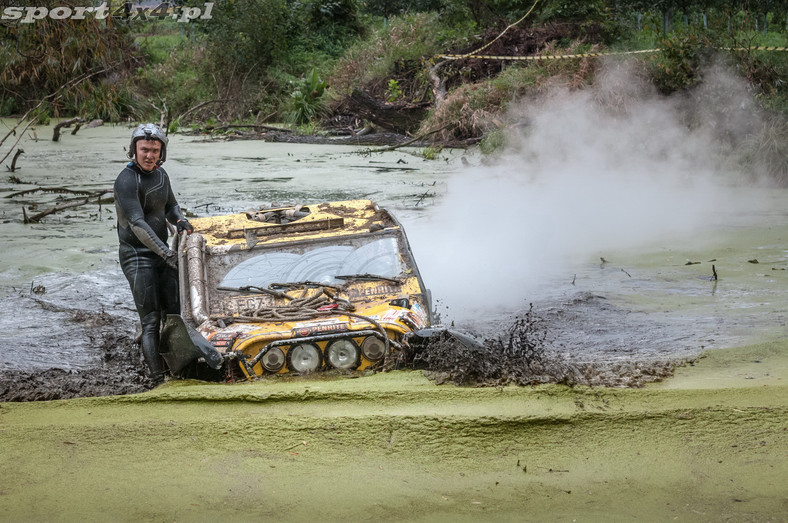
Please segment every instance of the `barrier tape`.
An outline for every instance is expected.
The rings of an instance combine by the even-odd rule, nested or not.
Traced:
[[[723,47],[717,49],[728,51],[749,51],[753,50],[772,51],[788,51],[788,47],[770,46],[757,46],[753,47]]]
[[[477,59],[519,61],[531,61],[550,60],[573,59],[591,57],[597,57],[623,55],[645,54],[661,52],[661,49],[648,49],[646,50],[586,53],[559,55],[540,55],[518,56],[492,55],[458,54],[449,54],[437,55],[436,58],[440,58],[448,60]],[[718,49],[726,51],[788,51],[788,47],[766,46],[756,46],[754,47],[724,47]]]

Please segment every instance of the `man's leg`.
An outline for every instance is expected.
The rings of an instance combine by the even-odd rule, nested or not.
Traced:
[[[165,371],[163,361],[159,353],[160,336],[161,314],[159,311],[152,311],[141,317],[142,329],[142,334],[141,343],[143,355],[150,372],[152,379],[157,382],[163,379]]]
[[[120,254],[121,267],[129,283],[142,326],[142,332],[141,345],[144,358],[149,369],[151,378],[157,382],[162,379],[165,371],[163,361],[159,354],[159,338],[161,319],[161,305],[159,299],[159,266],[164,263],[158,256],[146,249],[135,249],[126,245],[121,245]]]

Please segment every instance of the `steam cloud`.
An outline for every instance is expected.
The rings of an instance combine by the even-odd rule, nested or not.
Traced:
[[[752,204],[734,186],[748,177],[731,157],[736,143],[759,126],[755,107],[743,83],[719,69],[708,70],[703,85],[690,96],[664,98],[651,93],[623,65],[602,71],[594,88],[570,92],[556,88],[537,103],[532,100],[509,116],[521,133],[508,139],[507,151],[494,165],[469,167],[453,175],[430,219],[407,226],[425,282],[445,308],[450,319],[463,319],[478,311],[523,308],[539,285],[558,275],[569,283],[573,264],[595,262],[603,251],[691,238]]]

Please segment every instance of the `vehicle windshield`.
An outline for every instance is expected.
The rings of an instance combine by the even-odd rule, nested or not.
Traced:
[[[245,259],[230,269],[218,285],[219,289],[241,289],[251,287],[265,288],[274,283],[282,284],[306,282],[328,285],[341,285],[355,274],[365,278],[378,277],[390,279],[397,279],[403,271],[397,240],[393,235],[381,238],[356,239],[345,244],[302,246],[289,252],[283,250],[256,252],[252,251],[252,256]]]

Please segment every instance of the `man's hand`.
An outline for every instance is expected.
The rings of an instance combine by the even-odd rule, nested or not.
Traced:
[[[181,219],[176,222],[176,228],[179,235],[185,231],[190,235],[194,230],[193,226],[185,219]]]
[[[178,266],[177,252],[170,250],[166,252],[165,260],[167,264],[170,267],[177,270]]]

